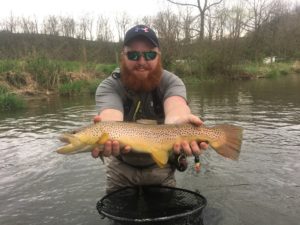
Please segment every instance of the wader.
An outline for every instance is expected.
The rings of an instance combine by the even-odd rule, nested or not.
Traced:
[[[174,175],[175,168],[169,164],[163,168],[159,168],[155,162],[154,162],[149,154],[131,152],[127,154],[122,154],[116,157],[112,156],[108,159],[109,161],[107,168],[107,184],[106,189],[107,193],[129,186],[146,185],[161,185],[174,187],[176,183]],[[124,114],[124,121],[134,121],[142,119],[147,119],[156,120],[159,124],[164,122],[163,96],[158,88],[148,93],[137,94],[129,90],[126,90],[126,98],[123,102]],[[120,81],[120,72],[113,72],[111,76]]]

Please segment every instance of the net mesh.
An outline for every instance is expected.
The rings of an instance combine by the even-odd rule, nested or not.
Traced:
[[[172,225],[179,224],[202,224],[202,219],[201,214],[203,209],[206,205],[206,199],[198,193],[183,189],[158,186],[145,186],[141,187],[129,187],[110,193],[97,202],[97,209],[100,214],[115,221],[115,224],[165,224],[163,225],[172,224]]]

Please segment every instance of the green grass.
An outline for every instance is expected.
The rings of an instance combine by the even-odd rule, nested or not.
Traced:
[[[87,85],[87,81],[80,80],[72,82],[68,83],[67,83],[60,85],[58,91],[59,89],[59,94],[63,96],[72,96],[81,93],[83,90]]]
[[[108,75],[112,73],[117,66],[116,64],[96,64],[95,67],[95,72],[100,73],[105,73],[103,74]]]
[[[292,63],[288,62],[280,62],[276,63],[269,64],[249,63],[241,65],[236,66],[235,65],[234,70],[238,71],[237,73],[241,74],[245,74],[249,76],[249,77],[260,78],[276,78],[285,75],[291,74],[293,70],[292,69]]]
[[[0,111],[10,111],[14,110],[21,109],[25,108],[25,101],[20,97],[14,94],[10,93],[6,87],[1,85],[0,86]]]
[[[6,86],[0,85],[0,94],[4,94],[8,92],[8,88]]]
[[[101,81],[101,79],[95,79],[87,81],[80,80],[63,84],[59,86],[59,94],[62,96],[73,96],[84,93],[88,93],[94,95],[98,86]]]
[[[87,89],[89,94],[94,95],[95,95],[96,90],[102,80],[103,79],[94,79],[88,82],[88,84]]]
[[[23,70],[23,62],[19,60],[12,60],[6,59],[4,60],[0,60],[0,74],[3,73],[5,73],[11,71],[19,72]]]
[[[77,73],[84,73],[89,74],[92,76],[101,76],[108,75],[117,67],[116,64],[102,64],[91,62],[86,63],[75,61],[71,61],[53,60],[42,56],[36,57],[28,57],[24,59],[16,60],[0,60],[0,77],[5,79],[11,84],[19,88],[25,85],[23,76],[27,73],[32,76],[33,80],[37,82],[40,87],[50,89],[56,89],[63,84],[66,84],[65,91],[66,93],[73,89],[78,91],[81,85],[75,84],[70,84],[71,80],[67,75],[68,72]]]

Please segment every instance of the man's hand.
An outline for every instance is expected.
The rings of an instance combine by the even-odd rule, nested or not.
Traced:
[[[91,153],[92,155],[92,157],[96,158],[100,156],[103,156],[108,157],[112,155],[115,156],[119,155],[121,153],[126,153],[130,152],[131,149],[130,146],[125,146],[124,148],[120,148],[119,142],[114,140],[109,140],[104,144],[103,148],[96,147]],[[96,123],[101,121],[101,117],[98,115],[94,117],[93,121]]]
[[[166,99],[164,103],[164,108],[166,116],[165,120],[165,124],[172,124],[191,123],[197,126],[199,126],[203,123],[200,118],[192,114],[190,108],[189,108],[185,99],[179,96],[171,96]],[[179,154],[182,149],[187,156],[194,155],[200,155],[203,151],[204,150],[208,148],[208,144],[204,142],[197,143],[196,141],[191,141],[193,142],[189,143],[187,141],[183,141],[180,143],[176,143],[173,148],[175,154]]]
[[[196,141],[193,141],[189,143],[187,141],[183,141],[180,143],[175,143],[173,147],[173,148],[175,154],[180,154],[182,149],[184,153],[189,156],[193,155],[197,156],[203,153],[203,151],[207,149],[208,148],[208,144],[205,142],[201,142],[197,143]],[[201,126],[203,124],[202,120],[198,117],[192,114],[188,114],[187,116],[179,117],[172,121],[168,121],[168,123],[173,123],[177,124],[186,123],[191,123],[197,126]]]

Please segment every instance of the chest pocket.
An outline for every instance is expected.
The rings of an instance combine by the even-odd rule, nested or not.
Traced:
[[[162,94],[160,93],[158,88],[148,93],[144,93],[140,95],[128,95],[126,100],[124,102],[124,116],[126,121],[135,121],[141,119],[148,119],[155,120],[159,123],[163,123],[164,119],[164,111],[163,107]]]
[[[163,101],[163,95],[158,87],[151,92],[144,93],[137,95],[139,94],[134,93],[129,90],[125,90],[125,99],[123,99],[124,117],[124,121],[135,121],[141,119],[146,119],[155,120],[159,123],[163,123],[165,118],[164,114]],[[121,85],[120,76],[120,72],[117,68],[111,75],[114,79],[118,80]]]

